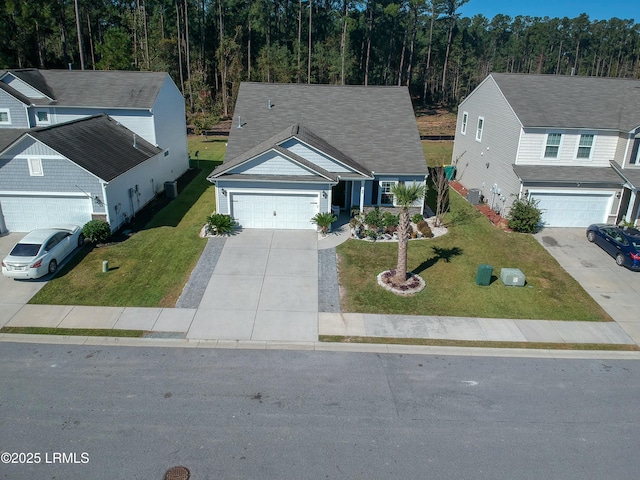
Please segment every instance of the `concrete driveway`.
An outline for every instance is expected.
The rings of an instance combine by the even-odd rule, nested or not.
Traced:
[[[0,275],[0,327],[4,326],[46,283],[46,280],[14,280]],[[16,243],[26,235],[26,233],[11,233],[0,236],[0,259],[3,259],[11,250]]]
[[[317,233],[313,231],[246,229],[231,236],[226,241],[187,335],[191,339],[257,340],[317,341],[318,331],[318,246]]]
[[[596,245],[588,242],[586,238],[586,229],[578,228],[546,228],[534,235],[537,239],[568,273],[574,277],[580,284],[602,307],[636,342],[640,341],[640,272],[634,272],[616,264],[614,259]]]

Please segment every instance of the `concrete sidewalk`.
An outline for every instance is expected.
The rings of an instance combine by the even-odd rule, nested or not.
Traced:
[[[0,325],[19,327],[84,328],[101,329],[133,329],[146,331],[149,338],[190,338],[194,340],[261,341],[308,344],[316,343],[320,335],[384,337],[391,338],[408,338],[514,342],[598,344],[633,345],[638,344],[616,322],[595,322],[499,319],[458,317],[412,316],[347,313],[317,313],[317,331],[314,327],[309,334],[300,333],[297,338],[289,340],[279,335],[279,322],[275,322],[272,334],[262,331],[255,335],[236,337],[228,335],[206,337],[188,335],[198,314],[198,309],[66,306],[46,305],[25,305],[16,314],[0,312]],[[206,309],[199,314],[216,315],[211,311]],[[3,335],[6,340],[11,335]]]

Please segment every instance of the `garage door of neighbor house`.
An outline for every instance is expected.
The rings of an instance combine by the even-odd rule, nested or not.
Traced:
[[[13,232],[27,232],[37,228],[44,228],[49,226],[69,223],[82,225],[91,219],[92,206],[91,199],[84,196],[64,196],[56,197],[34,195],[14,196],[0,195],[0,201],[6,229]]]
[[[232,205],[231,216],[244,228],[304,229],[316,229],[315,225],[311,223],[311,219],[319,210],[319,198],[317,193],[259,193],[230,192]]]
[[[531,192],[531,196],[539,201],[539,207],[542,211],[542,220],[546,226],[553,227],[585,227],[593,223],[601,223],[606,222],[607,215],[612,197],[611,193],[602,194],[592,193],[586,193],[582,194],[576,193]]]

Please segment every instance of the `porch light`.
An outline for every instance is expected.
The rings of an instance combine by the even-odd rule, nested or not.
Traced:
[[[221,192],[223,196],[226,196],[227,195],[227,191],[223,188],[222,190],[221,188]]]
[[[327,198],[327,194],[326,191],[323,191],[322,194],[323,198]]]

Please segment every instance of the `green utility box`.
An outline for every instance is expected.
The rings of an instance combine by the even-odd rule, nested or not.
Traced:
[[[493,271],[493,267],[485,264],[481,264],[478,268],[476,278],[476,284],[482,286],[489,286],[491,282],[491,279]]]

